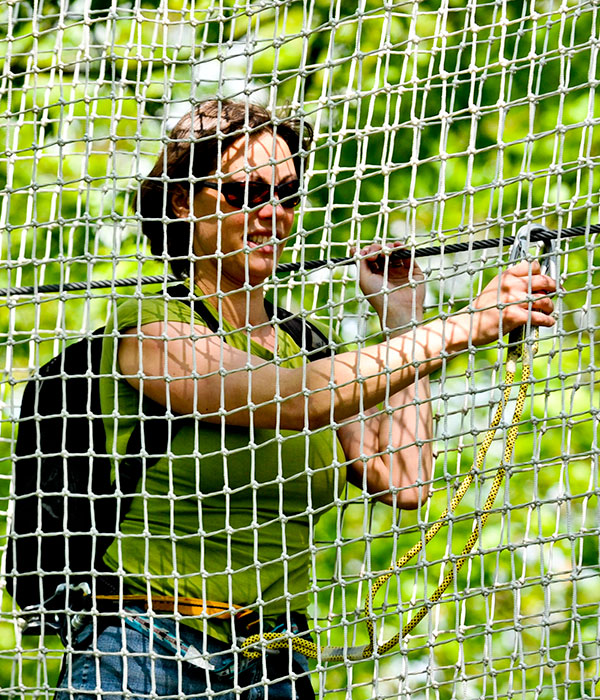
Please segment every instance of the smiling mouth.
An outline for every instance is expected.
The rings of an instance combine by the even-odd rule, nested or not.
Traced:
[[[280,244],[282,242],[273,234],[249,234],[247,237],[247,245],[251,248],[260,248],[266,252],[272,252],[275,246]]]

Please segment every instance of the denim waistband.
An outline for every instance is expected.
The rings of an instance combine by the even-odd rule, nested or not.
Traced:
[[[62,641],[80,649],[89,645],[96,624],[96,634],[110,626],[119,627],[123,624],[127,627],[153,638],[164,654],[178,658],[192,665],[218,674],[226,673],[233,664],[234,656],[238,672],[256,662],[240,653],[241,644],[246,637],[259,633],[288,631],[295,635],[308,635],[309,631],[306,615],[294,611],[274,619],[260,619],[257,614],[246,615],[235,622],[231,645],[219,640],[202,631],[185,624],[185,619],[178,621],[171,615],[151,614],[142,606],[131,605],[124,608],[125,616],[100,616],[95,618],[89,617],[87,623],[77,629],[65,629]],[[269,654],[279,653],[272,650],[265,650]]]

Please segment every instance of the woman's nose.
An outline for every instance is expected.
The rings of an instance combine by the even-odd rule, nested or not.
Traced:
[[[275,195],[275,201],[268,201],[263,204],[256,211],[257,215],[261,218],[265,219],[272,218],[274,214],[277,219],[285,215],[285,210]]]

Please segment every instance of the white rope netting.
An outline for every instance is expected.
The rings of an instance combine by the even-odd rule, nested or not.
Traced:
[[[426,279],[425,319],[442,318],[467,306],[508,261],[506,247],[446,255],[449,244],[512,236],[523,224],[537,223],[553,230],[597,224],[599,199],[598,2],[451,2],[359,0],[356,7],[334,0],[264,1],[9,0],[0,6],[1,229],[0,370],[0,552],[6,552],[16,500],[14,448],[25,381],[68,343],[105,324],[117,300],[140,292],[142,287],[69,290],[68,283],[169,274],[168,260],[152,256],[132,201],[176,122],[204,98],[230,98],[260,103],[273,111],[282,107],[314,128],[314,140],[306,156],[296,223],[281,262],[298,262],[300,271],[270,278],[267,292],[281,307],[310,314],[328,331],[359,351],[383,340],[377,317],[358,287],[357,266],[332,264],[307,272],[305,261],[343,257],[368,243],[441,246],[439,255],[418,259]],[[599,676],[598,387],[599,255],[593,232],[558,241],[561,287],[557,297],[557,325],[542,331],[513,460],[489,522],[463,569],[423,622],[392,651],[376,659],[314,665],[313,685],[321,698],[549,698],[594,697]],[[316,525],[309,513],[310,620],[320,644],[355,646],[367,643],[363,609],[371,583],[418,539],[447,506],[483,438],[503,386],[505,342],[447,359],[432,377],[435,464],[429,498],[414,512],[385,507],[354,486],[346,487]],[[444,578],[477,520],[505,448],[507,422],[503,423],[463,504],[435,540],[385,585],[372,605],[379,642],[394,635]],[[7,698],[53,696],[63,651],[57,637],[22,635],[17,604],[4,591],[0,616],[0,684]],[[58,291],[39,293],[44,284],[58,284]],[[14,293],[21,286],[33,287],[33,294]]]

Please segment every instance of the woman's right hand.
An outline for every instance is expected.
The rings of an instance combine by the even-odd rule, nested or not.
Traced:
[[[554,304],[548,296],[556,292],[556,282],[550,277],[541,273],[541,268],[538,261],[529,262],[523,261],[497,276],[489,283],[475,300],[469,311],[457,314],[448,319],[447,323],[458,326],[466,336],[467,344],[480,345],[491,343],[516,328],[530,322],[532,326],[554,326],[555,320],[551,315],[554,310]]]

